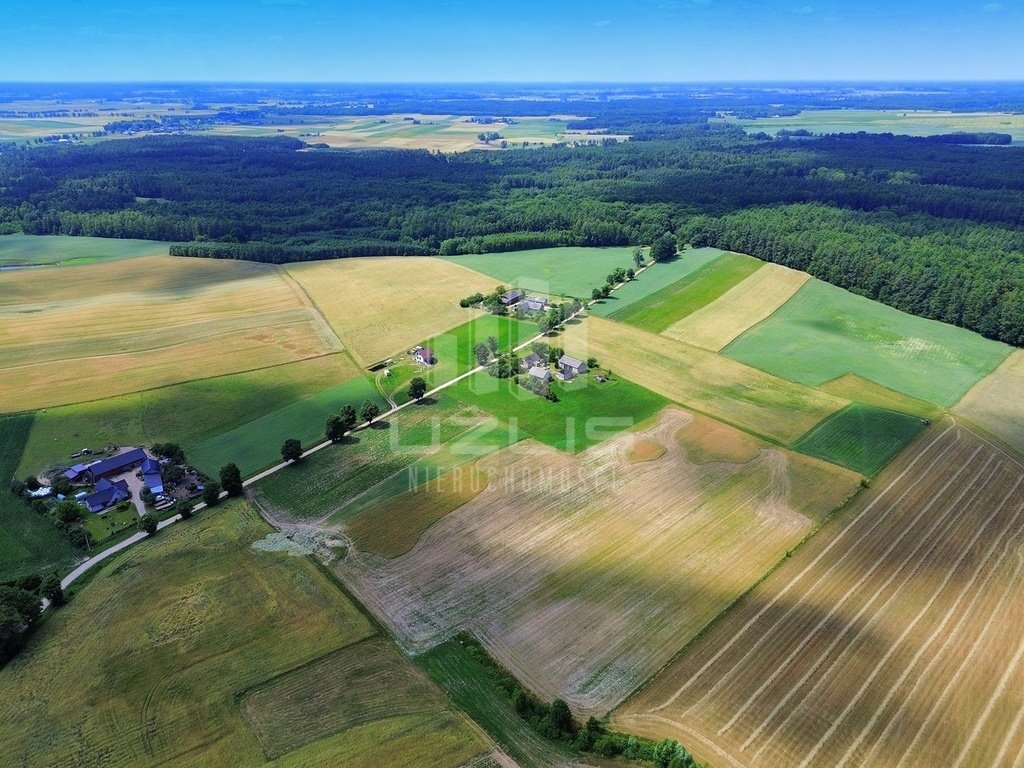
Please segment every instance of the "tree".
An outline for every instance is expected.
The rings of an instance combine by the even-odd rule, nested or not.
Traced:
[[[347,404],[342,407],[340,414],[341,421],[345,432],[349,431],[355,427],[357,423],[357,413],[353,405]]]
[[[496,355],[498,350],[499,344],[498,339],[492,335],[487,338],[486,342],[489,349],[492,355]]]
[[[80,519],[82,515],[82,508],[77,502],[68,500],[58,503],[53,510],[53,514],[56,520],[66,524],[73,523]]]
[[[185,474],[184,470],[181,466],[174,464],[164,467],[162,474],[164,483],[169,486],[173,486],[180,482]]]
[[[672,259],[676,253],[676,238],[670,233],[667,232],[653,242],[651,249],[651,256],[654,262],[663,262]]]
[[[204,502],[209,507],[216,506],[220,500],[221,487],[219,483],[211,480],[205,484],[202,496]]]
[[[587,365],[588,369],[594,369],[598,367],[599,363],[597,358],[592,356],[587,358]]]
[[[481,342],[476,344],[474,348],[474,353],[477,363],[481,366],[486,365],[491,358],[491,353],[487,345]]]
[[[592,291],[591,297],[593,301],[597,301],[603,298],[604,294],[600,288],[594,288]]]
[[[555,729],[561,733],[570,734],[574,731],[575,727],[571,712],[567,703],[561,699],[555,699],[552,703],[550,711],[551,722]]]
[[[411,380],[408,393],[410,398],[417,401],[423,397],[427,390],[427,385],[424,379],[420,377],[416,377]]]
[[[543,335],[547,335],[552,330],[553,326],[549,315],[543,315],[537,322],[539,332]]]
[[[290,461],[294,462],[299,460],[302,456],[301,440],[294,438],[288,438],[283,442],[281,449],[281,455],[284,461]]]
[[[54,479],[52,484],[53,492],[56,494],[68,496],[72,492],[73,488],[71,481],[68,478],[61,474]]]
[[[380,410],[379,405],[368,399],[362,405],[360,412],[362,419],[368,423],[372,423],[374,419],[380,415]]]
[[[53,606],[62,606],[66,601],[66,597],[63,591],[60,578],[54,572],[45,577],[40,587],[40,592]]]
[[[638,269],[644,266],[645,260],[643,250],[641,246],[636,246],[633,251],[633,260],[636,267]]]
[[[186,462],[185,454],[179,445],[175,443],[160,443],[152,445],[152,451],[158,456],[168,459],[171,463],[182,464]]]
[[[235,497],[243,495],[244,488],[240,470],[235,463],[230,463],[222,467],[219,473],[221,487],[226,491],[229,497]]]
[[[630,268],[626,270],[626,278],[630,281],[634,279],[636,275],[634,268]]]
[[[325,437],[333,443],[337,443],[343,438],[346,431],[342,419],[339,415],[332,415],[327,418],[325,426]]]
[[[147,535],[152,536],[158,531],[158,519],[156,515],[152,513],[146,513],[140,518],[139,525],[140,527]]]
[[[179,515],[183,519],[188,519],[192,517],[194,513],[194,508],[192,502],[186,499],[182,499],[176,503],[173,509],[173,514]]]

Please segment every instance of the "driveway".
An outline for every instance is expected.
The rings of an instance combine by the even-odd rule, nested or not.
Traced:
[[[146,513],[145,506],[141,498],[141,490],[145,487],[144,481],[136,476],[136,471],[133,470],[113,479],[115,480],[124,479],[127,483],[132,495],[132,501],[140,517]]]

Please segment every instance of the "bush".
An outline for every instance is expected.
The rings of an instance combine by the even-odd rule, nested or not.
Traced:
[[[140,529],[152,537],[158,530],[158,518],[152,513],[146,513],[140,518],[139,525]]]
[[[204,502],[209,507],[213,507],[219,504],[221,488],[219,483],[215,481],[209,481],[205,484],[202,496]]]

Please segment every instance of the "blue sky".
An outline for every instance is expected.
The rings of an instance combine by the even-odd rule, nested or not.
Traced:
[[[0,80],[329,81],[339,82],[500,81],[667,81],[827,79],[1024,79],[1024,0],[846,0],[520,0],[511,3],[452,0],[382,2],[338,0],[160,0],[150,3],[121,0],[49,0],[17,13],[7,7],[0,34]]]

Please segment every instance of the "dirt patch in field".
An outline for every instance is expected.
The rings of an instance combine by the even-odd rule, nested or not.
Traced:
[[[743,464],[753,460],[766,444],[746,433],[699,414],[695,414],[690,422],[676,432],[675,439],[685,450],[690,461],[696,464],[704,464],[717,461]]]
[[[632,446],[627,449],[626,458],[631,463],[639,463],[653,461],[659,458],[665,454],[667,450],[666,446],[659,442],[647,439],[640,439],[634,441]]]

